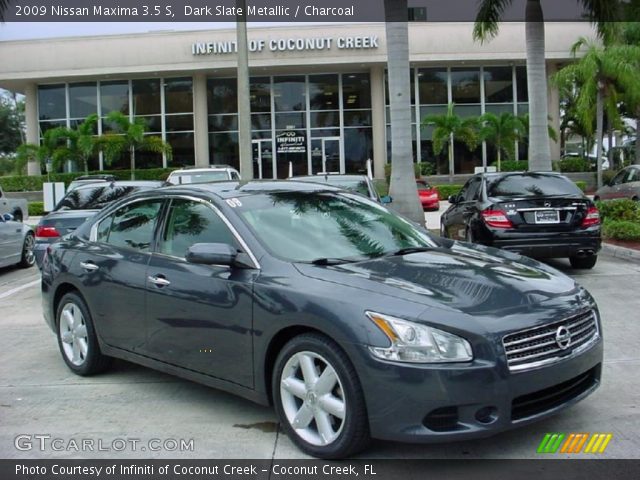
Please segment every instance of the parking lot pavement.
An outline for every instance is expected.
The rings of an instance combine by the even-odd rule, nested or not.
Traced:
[[[84,378],[71,374],[61,359],[54,335],[42,320],[37,270],[0,269],[0,458],[299,458],[304,457],[278,429],[272,410],[222,392],[124,362],[116,362],[114,370],[99,376]],[[546,432],[609,432],[614,434],[604,456],[608,458],[640,458],[640,384],[637,373],[640,368],[640,354],[638,350],[640,298],[640,264],[626,262],[613,258],[601,257],[594,271],[574,272],[566,261],[553,261],[553,265],[573,276],[592,292],[601,307],[606,345],[602,387],[588,399],[573,408],[543,422],[478,441],[435,445],[408,445],[377,441],[363,454],[363,458],[535,458],[537,446]],[[55,444],[64,450],[41,452],[35,439],[31,450],[22,451],[14,448],[15,437],[22,434],[31,435],[45,434],[62,441]],[[102,441],[102,448],[119,448],[118,439],[139,440],[134,451],[130,441],[124,451],[97,451],[97,442]],[[94,441],[94,451],[77,452],[70,441],[80,442],[86,439]],[[170,450],[175,444],[168,442],[165,450],[151,451],[171,439],[185,440],[186,450]]]

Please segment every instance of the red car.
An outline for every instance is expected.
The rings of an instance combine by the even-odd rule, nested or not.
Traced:
[[[439,198],[437,190],[431,186],[424,180],[416,180],[418,191],[420,201],[424,210],[439,210]]]

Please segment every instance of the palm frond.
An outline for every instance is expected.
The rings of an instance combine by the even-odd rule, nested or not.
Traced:
[[[512,4],[512,0],[482,0],[476,16],[473,33],[474,40],[482,42],[493,38],[498,34],[500,21],[506,8]]]

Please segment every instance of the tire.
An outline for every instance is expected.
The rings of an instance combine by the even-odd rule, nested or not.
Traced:
[[[35,255],[33,250],[35,245],[35,238],[32,233],[28,233],[25,237],[23,244],[22,251],[21,259],[17,266],[24,268],[28,268],[32,267],[35,263]]]
[[[19,222],[23,222],[23,215],[21,210],[17,210],[12,214],[14,218],[14,221]]]
[[[313,333],[293,337],[282,349],[275,362],[272,386],[275,409],[284,430],[292,441],[304,452],[315,457],[326,459],[338,459],[350,456],[366,448],[370,440],[368,421],[365,402],[359,380],[354,368],[346,355],[337,344],[325,336]],[[296,428],[292,425],[296,418],[307,424]],[[322,379],[331,379],[322,386]],[[323,430],[324,436],[319,433]]]
[[[73,372],[81,376],[88,376],[103,372],[110,367],[113,358],[105,356],[101,353],[89,310],[81,296],[76,292],[64,294],[59,304],[56,313],[56,320],[58,344],[64,361]]]
[[[586,257],[571,257],[569,258],[572,268],[577,269],[592,269],[596,265],[597,259],[597,255],[591,255]]]

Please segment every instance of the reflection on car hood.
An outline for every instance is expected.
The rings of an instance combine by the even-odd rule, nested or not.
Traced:
[[[306,276],[366,290],[376,293],[398,297],[427,306],[449,308],[473,315],[501,312],[505,314],[528,310],[531,306],[552,300],[566,299],[579,293],[581,289],[572,279],[550,267],[527,258],[485,247],[472,246],[456,242],[450,247],[437,247],[430,251],[398,256],[390,256],[362,262],[325,267],[297,263],[298,270]]]

